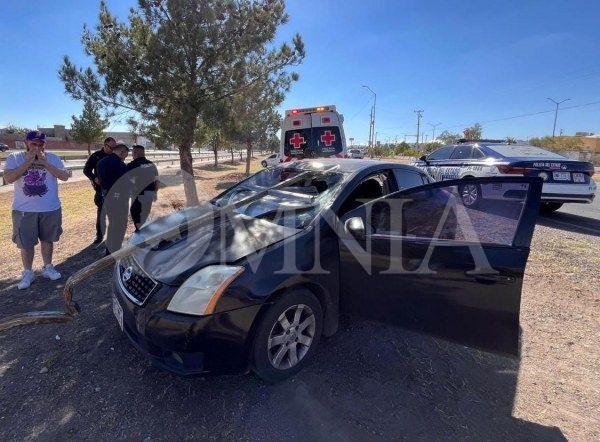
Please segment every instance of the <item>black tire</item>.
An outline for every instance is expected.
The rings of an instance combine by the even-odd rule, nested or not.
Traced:
[[[317,346],[321,335],[323,324],[321,304],[312,293],[304,289],[299,289],[285,293],[271,306],[260,320],[255,335],[251,352],[251,361],[252,369],[256,375],[268,382],[278,382],[291,377],[301,370],[309,361]]]
[[[481,202],[481,187],[477,184],[467,184],[459,186],[458,190],[462,200],[464,206],[468,208],[477,208]]]
[[[267,165],[266,161],[263,160],[261,163],[261,164],[265,169],[267,166]]]
[[[546,214],[548,214],[556,211],[562,207],[563,203],[549,202],[541,202],[539,208],[539,213]]]

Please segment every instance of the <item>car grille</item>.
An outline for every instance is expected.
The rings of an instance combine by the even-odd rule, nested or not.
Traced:
[[[121,288],[131,301],[141,306],[156,290],[159,284],[146,274],[140,267],[132,256],[127,256],[119,261],[118,266],[118,281]]]

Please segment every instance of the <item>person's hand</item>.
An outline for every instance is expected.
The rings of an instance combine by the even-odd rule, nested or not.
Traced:
[[[45,152],[40,150],[40,151],[37,152],[37,158],[38,162],[44,166],[48,165],[48,159],[45,153]]]
[[[100,185],[100,181],[98,177],[95,177],[93,181],[93,183],[97,184],[95,185]]]
[[[36,147],[32,147],[26,152],[25,156],[26,162],[28,162],[30,164],[33,162],[38,154],[38,150]]]

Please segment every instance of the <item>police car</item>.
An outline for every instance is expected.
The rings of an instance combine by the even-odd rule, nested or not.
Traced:
[[[596,190],[596,184],[592,177],[594,173],[594,165],[589,162],[573,160],[559,154],[526,144],[513,144],[496,140],[459,140],[458,144],[444,146],[427,155],[421,156],[413,165],[425,171],[436,181],[477,177],[516,176],[538,176],[544,180],[540,209],[541,212],[552,212],[559,209],[565,203],[592,203]],[[499,185],[485,193],[477,184],[469,184],[459,189],[463,201],[466,206],[476,207],[484,199],[509,199],[519,197],[521,190],[510,185]]]

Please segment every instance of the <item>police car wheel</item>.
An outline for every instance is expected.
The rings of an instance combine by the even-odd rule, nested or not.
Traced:
[[[479,185],[475,184],[466,184],[459,186],[458,190],[462,200],[464,206],[471,208],[477,208],[481,200],[481,190]]]
[[[546,202],[541,202],[539,208],[539,212],[544,214],[548,214],[553,212],[561,208],[563,204],[564,203]]]

